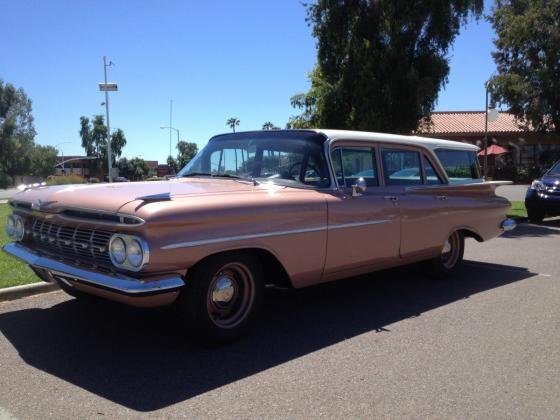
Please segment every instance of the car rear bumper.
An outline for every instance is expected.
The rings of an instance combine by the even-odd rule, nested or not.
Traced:
[[[180,275],[166,275],[153,278],[139,279],[120,274],[98,272],[74,266],[45,256],[19,243],[12,242],[3,247],[4,251],[28,264],[41,279],[47,282],[52,282],[64,285],[86,293],[94,294],[105,298],[136,306],[160,306],[172,303],[178,295],[179,290],[186,284]]]

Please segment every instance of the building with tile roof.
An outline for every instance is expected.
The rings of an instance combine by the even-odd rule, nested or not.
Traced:
[[[532,165],[545,166],[560,158],[560,137],[553,133],[540,133],[533,130],[531,126],[517,120],[513,114],[507,112],[499,111],[497,121],[488,123],[488,145],[496,144],[507,149],[510,153],[500,159],[507,159],[515,165]],[[423,122],[418,130],[417,135],[465,142],[477,145],[482,148],[484,143],[485,127],[485,111],[443,111],[431,113],[431,122]]]

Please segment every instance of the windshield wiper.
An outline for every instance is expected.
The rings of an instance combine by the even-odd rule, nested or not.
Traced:
[[[186,177],[205,176],[221,178],[227,178],[245,181],[253,183],[254,185],[258,185],[258,181],[251,177],[245,177],[229,174],[215,174],[200,172],[192,172],[184,175],[182,175],[182,177]]]
[[[213,175],[209,173],[197,172],[193,172],[182,175],[181,177],[186,177],[203,176],[211,176]]]

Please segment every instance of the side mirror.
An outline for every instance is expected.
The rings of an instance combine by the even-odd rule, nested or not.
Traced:
[[[365,192],[367,188],[367,184],[363,177],[361,177],[356,180],[356,183],[352,185],[352,196],[355,197],[361,196],[363,192]]]

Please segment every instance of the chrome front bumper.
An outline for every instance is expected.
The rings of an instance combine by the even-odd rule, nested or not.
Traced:
[[[106,274],[80,268],[43,256],[19,243],[12,242],[4,246],[3,250],[9,254],[29,264],[37,272],[44,272],[46,276],[37,274],[45,281],[64,283],[70,286],[74,283],[134,297],[148,296],[176,291],[185,285],[184,280],[178,275],[163,276],[159,278],[138,279],[119,274]]]

